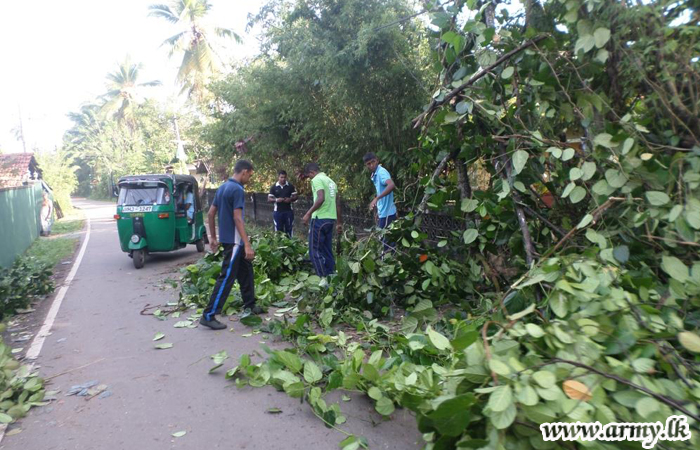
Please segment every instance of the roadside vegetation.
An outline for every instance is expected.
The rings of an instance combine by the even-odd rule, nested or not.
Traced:
[[[72,210],[71,215],[54,223],[51,236],[38,238],[23,255],[18,257],[10,268],[0,270],[0,332],[8,336],[17,336],[20,328],[16,329],[15,313],[30,311],[34,303],[41,301],[54,291],[55,287],[53,276],[56,266],[73,255],[79,239],[74,236],[61,238],[61,234],[71,234],[81,230],[84,222],[83,213],[78,210]],[[9,424],[22,417],[33,407],[45,405],[44,398],[46,394],[44,382],[30,364],[23,364],[14,358],[16,351],[0,337],[0,414],[0,424]]]

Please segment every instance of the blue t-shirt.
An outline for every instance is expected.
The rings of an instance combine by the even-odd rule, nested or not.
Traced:
[[[231,178],[228,181],[218,188],[212,205],[217,207],[218,211],[219,227],[219,242],[226,244],[242,244],[242,239],[235,226],[233,215],[235,209],[241,209],[244,218],[245,200],[245,194],[243,186],[237,181]]]
[[[394,202],[393,190],[390,194],[382,198],[377,202],[378,218],[384,218],[396,214],[396,208]],[[380,165],[379,165],[371,177],[371,179],[375,186],[377,195],[381,194],[387,187],[387,181],[391,179],[390,173]]]

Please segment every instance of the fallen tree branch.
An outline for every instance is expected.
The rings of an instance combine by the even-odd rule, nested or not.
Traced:
[[[698,421],[700,421],[700,415],[691,412],[681,404],[672,399],[656,393],[643,386],[638,385],[628,380],[616,375],[606,373],[588,365],[574,361],[557,358],[553,358],[549,363],[562,363],[585,369],[604,377],[611,379],[645,393],[659,401],[669,406]]]
[[[412,121],[414,124],[413,129],[418,128],[426,117],[439,107],[448,102],[462,91],[489,73],[495,68],[515,55],[524,50],[549,37],[549,35],[541,35],[530,40],[518,47],[506,53],[496,60],[496,62],[478,72],[467,81],[458,87],[449,92],[442,100],[438,101],[433,99],[426,110]]]
[[[442,159],[433,173],[429,182],[428,185],[432,184],[436,178],[440,175],[445,168],[448,162],[453,159],[459,154],[460,147],[458,146]],[[426,192],[418,208],[418,213],[426,213],[428,199],[429,199],[431,194]]]
[[[590,213],[593,217],[593,220],[591,222],[593,225],[597,221],[604,211],[608,209],[613,203],[627,200],[626,198],[616,197],[610,197],[607,201],[597,208]],[[578,228],[574,227],[541,259],[544,259],[550,255],[560,248],[563,244],[577,232]]]

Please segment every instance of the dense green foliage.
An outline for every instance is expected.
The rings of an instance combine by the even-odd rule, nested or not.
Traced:
[[[274,179],[276,169],[283,166],[291,173],[299,174],[304,164],[312,160],[318,161],[331,176],[353,196],[367,192],[365,177],[357,177],[364,152],[376,151],[389,163],[411,160],[409,147],[414,146],[417,133],[411,130],[410,119],[418,112],[427,93],[424,57],[427,53],[422,30],[417,21],[406,21],[399,27],[381,27],[412,13],[412,3],[404,0],[342,1],[300,1],[275,0],[268,3],[251,23],[262,28],[261,54],[211,88],[218,99],[212,114],[216,120],[209,128],[208,138],[218,158],[229,159],[237,141],[250,138],[249,153],[238,152],[238,156],[251,158],[258,168],[263,186]],[[403,180],[403,171],[397,166],[394,175]]]
[[[52,292],[54,288],[53,282],[51,279],[51,267],[42,262],[37,261],[34,257],[18,257],[10,268],[0,268],[0,298],[2,302],[0,305],[0,318],[5,316],[14,314],[18,309],[26,309],[34,299]]]
[[[78,183],[76,173],[78,166],[74,164],[74,158],[66,155],[64,150],[58,150],[53,153],[39,153],[35,155],[38,162],[43,172],[42,174],[43,178],[53,191],[54,199],[58,203],[65,214],[69,213],[72,208],[70,197],[77,187]]]
[[[77,173],[79,184],[77,194],[107,198],[111,196],[111,183],[124,175],[146,173],[163,173],[167,165],[177,162],[175,158],[176,154],[174,120],[178,121],[183,140],[188,140],[190,155],[197,156],[202,150],[197,131],[201,125],[200,121],[191,115],[180,116],[163,105],[148,100],[142,103],[130,106],[130,120],[127,122],[110,115],[105,116],[98,104],[84,106],[80,112],[69,115],[75,125],[66,133],[64,140],[64,149],[75,161],[79,166]]]
[[[336,276],[327,281],[279,281],[294,306],[282,313],[297,320],[274,321],[263,326],[296,344],[290,351],[270,351],[269,359],[254,365],[245,354],[227,376],[255,386],[271,384],[293,396],[304,398],[325,423],[334,427],[344,422],[339,405],[326,404],[325,393],[336,389],[361,390],[376,402],[376,412],[389,417],[397,405],[414,411],[428,449],[467,448],[512,449],[557,448],[559,443],[543,442],[538,426],[542,422],[664,422],[672,413],[689,416],[694,440],[674,443],[674,448],[697,448],[700,390],[700,323],[697,311],[700,301],[700,140],[697,54],[700,47],[697,6],[694,2],[620,3],[571,0],[540,5],[533,1],[515,16],[491,4],[453,2],[431,13],[433,60],[440,84],[427,107],[414,123],[423,130],[415,154],[401,161],[421,161],[417,166],[405,165],[426,189],[418,214],[392,229],[402,253],[380,260],[378,243],[344,254]],[[443,243],[443,252],[425,249],[420,232],[421,211],[436,210],[466,217],[465,229],[458,240]],[[375,316],[389,314],[397,304],[408,309],[399,327],[378,323]],[[602,442],[569,444],[572,448],[616,448]],[[365,444],[354,435],[342,443],[344,448],[357,448]],[[347,325],[360,334],[350,342],[347,338]],[[320,56],[303,60],[309,66],[324,59]],[[434,309],[444,298],[453,308]],[[327,2],[321,5],[341,7],[351,2]],[[324,152],[325,157],[340,157],[336,149]],[[426,308],[434,313],[416,318]]]
[[[43,406],[47,404],[43,402],[46,393],[44,389],[44,381],[38,377],[36,371],[32,371],[32,365],[23,365],[13,358],[10,347],[0,337],[0,390],[3,394],[0,398],[0,423],[7,424],[25,416],[29,409],[35,406]],[[2,323],[3,331],[6,326]]]

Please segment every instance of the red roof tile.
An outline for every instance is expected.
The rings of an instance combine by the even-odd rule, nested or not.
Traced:
[[[0,155],[0,185],[5,186],[21,185],[26,180],[36,178],[40,178],[41,172],[35,159],[32,153],[21,153],[17,154],[12,154]],[[32,177],[28,176],[31,171]]]

